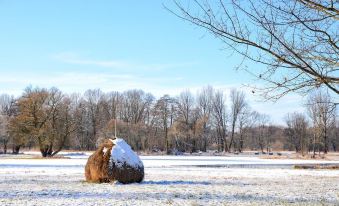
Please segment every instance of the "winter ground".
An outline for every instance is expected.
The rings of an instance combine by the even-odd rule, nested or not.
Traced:
[[[0,206],[11,205],[339,205],[339,170],[301,170],[293,169],[293,164],[339,164],[339,161],[307,160],[278,160],[260,159],[256,157],[247,157],[197,156],[141,156],[145,166],[145,179],[143,183],[126,185],[118,184],[91,184],[84,182],[84,168],[88,155],[83,153],[74,154],[64,154],[71,159],[32,159],[30,155],[17,156],[14,160],[13,156],[0,156]]]

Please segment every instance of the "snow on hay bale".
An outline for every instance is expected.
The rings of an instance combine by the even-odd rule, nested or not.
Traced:
[[[109,182],[117,180],[118,181],[125,184],[127,183],[140,182],[144,179],[144,168],[143,164],[138,155],[134,153],[130,146],[122,139],[117,138],[113,140],[111,139],[107,140],[98,148],[94,154],[90,156],[86,165],[85,170],[86,181],[91,182]]]
[[[143,164],[138,155],[134,153],[130,146],[122,139],[118,138],[110,141],[112,141],[114,145],[111,151],[111,155],[109,165],[109,176],[113,178],[122,183],[126,183],[141,182],[144,177],[144,168]]]

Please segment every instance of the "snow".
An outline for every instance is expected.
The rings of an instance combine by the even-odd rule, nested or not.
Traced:
[[[93,184],[84,182],[84,168],[89,154],[85,153],[68,156],[72,159],[20,159],[0,156],[0,205],[124,205],[339,205],[339,170],[300,170],[292,169],[292,165],[296,163],[325,163],[338,164],[338,161],[301,160],[274,160],[260,159],[256,157],[170,156],[141,156],[145,169],[145,180],[140,184],[130,184],[126,185],[117,183]]]
[[[113,148],[112,148],[110,160],[112,162],[114,162],[116,167],[123,167],[125,164],[130,166],[133,168],[143,168],[143,164],[140,158],[139,157],[124,140],[120,138],[115,138],[117,139],[111,140],[114,144]]]
[[[321,160],[313,160],[291,159],[262,159],[258,157],[252,156],[239,157],[237,156],[143,156],[142,159],[146,167],[154,167],[182,166],[221,167],[247,167],[251,168],[258,167],[275,167],[282,168],[280,167],[290,168],[294,165],[299,164],[339,164],[339,161]]]
[[[108,150],[106,147],[104,147],[102,153],[103,151],[103,157],[105,155]]]

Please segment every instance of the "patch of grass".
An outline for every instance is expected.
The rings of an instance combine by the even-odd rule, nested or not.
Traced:
[[[294,169],[324,169],[335,170],[339,170],[339,165],[294,165]]]

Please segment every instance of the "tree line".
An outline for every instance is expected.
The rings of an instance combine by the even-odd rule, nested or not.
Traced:
[[[336,107],[330,95],[323,91],[318,91],[311,94],[305,104],[306,113],[297,113],[287,114],[285,120],[286,126],[273,125],[268,115],[252,110],[245,95],[241,90],[232,89],[228,97],[224,91],[208,86],[194,94],[188,90],[183,91],[175,97],[167,95],[157,98],[153,95],[140,90],[130,90],[123,92],[103,92],[99,89],[88,90],[82,94],[67,94],[54,87],[50,89],[27,87],[21,96],[16,98],[7,94],[0,95],[0,139],[3,153],[7,153],[11,149],[13,154],[18,154],[21,148],[39,149],[43,157],[54,156],[63,149],[82,150],[94,150],[103,139],[114,136],[116,124],[117,136],[125,139],[135,151],[160,152],[171,154],[186,152],[195,152],[213,150],[217,152],[242,152],[246,150],[254,150],[264,152],[270,152],[274,150],[294,150],[303,154],[310,152],[314,155],[321,152],[326,153],[331,150],[337,151],[339,143],[339,124]]]

